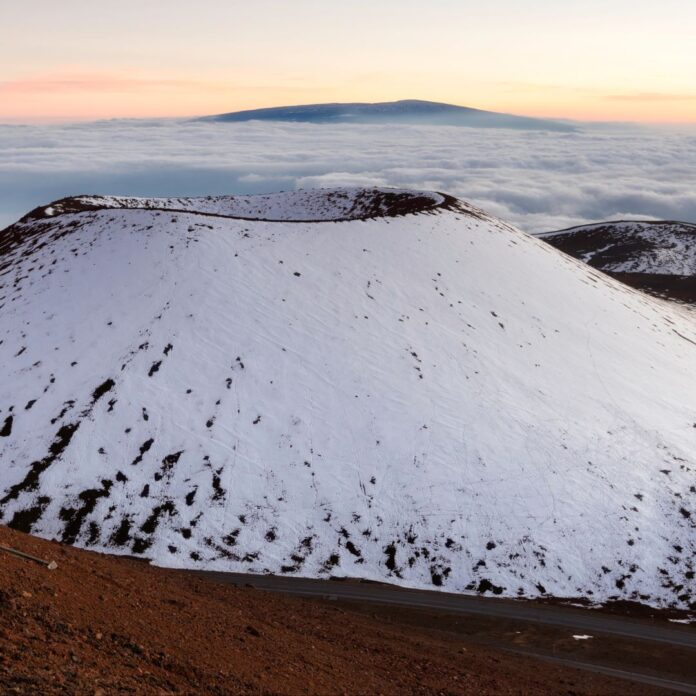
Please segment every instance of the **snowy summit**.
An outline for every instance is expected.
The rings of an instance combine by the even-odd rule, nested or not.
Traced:
[[[458,592],[634,599],[660,606],[694,607],[696,412],[696,327],[686,310],[647,297],[471,206],[441,194],[375,189],[337,189],[248,197],[180,199],[71,198],[36,210],[0,234],[0,514],[5,525],[94,549],[146,557],[161,565],[317,576],[345,575]]]

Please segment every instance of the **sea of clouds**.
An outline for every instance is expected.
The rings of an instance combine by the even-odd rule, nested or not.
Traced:
[[[122,120],[57,126],[0,125],[0,230],[38,205],[63,197],[83,193],[155,196],[175,196],[266,192],[306,187],[342,185],[378,185],[432,189],[452,193],[534,234],[585,222],[623,218],[672,219],[696,222],[696,131],[639,128],[634,126],[580,126],[576,133],[559,133],[435,126],[322,125],[254,122],[233,124],[166,120]]]

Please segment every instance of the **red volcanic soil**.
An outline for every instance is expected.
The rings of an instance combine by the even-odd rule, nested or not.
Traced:
[[[0,527],[0,544],[58,562],[55,571],[0,551],[0,694],[87,694],[94,696],[116,694],[334,694],[654,694],[651,688],[573,670],[467,643],[420,626],[393,625],[372,614],[353,611],[320,601],[299,599],[221,585],[180,572],[151,567],[141,561],[100,555],[48,542]]]

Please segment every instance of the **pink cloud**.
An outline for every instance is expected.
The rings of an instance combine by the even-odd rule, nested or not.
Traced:
[[[109,74],[65,74],[61,75],[37,76],[8,80],[0,82],[0,93],[7,94],[27,94],[61,92],[139,92],[155,89],[180,89],[184,88],[205,89],[215,85],[210,82],[164,78],[134,77]]]

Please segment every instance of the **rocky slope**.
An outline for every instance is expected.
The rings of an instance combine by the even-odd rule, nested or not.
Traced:
[[[72,549],[22,535],[0,526],[0,545],[14,547],[31,554],[56,560],[59,567],[53,572],[0,551],[0,690],[3,694],[44,695],[88,694],[92,696],[186,694],[378,694],[529,694],[537,696],[568,692],[579,695],[655,694],[663,691],[496,650],[455,631],[434,631],[389,617],[374,615],[381,610],[373,605],[365,616],[347,607],[220,585],[174,571],[150,567],[143,563]],[[554,652],[584,658],[566,631],[564,636],[554,636]],[[528,634],[529,628],[522,625],[516,634]]]
[[[347,189],[239,199],[148,200],[86,197],[65,200],[35,211],[0,236],[0,512],[5,525],[94,549],[147,557],[162,565],[320,576],[350,575],[459,592],[625,598],[682,607],[694,604],[696,412],[696,325],[684,310],[648,298],[472,207],[439,194]]]
[[[619,221],[593,224],[543,234],[539,237],[557,248],[593,266],[632,286],[660,297],[689,304],[696,304],[696,225],[678,222]]]

